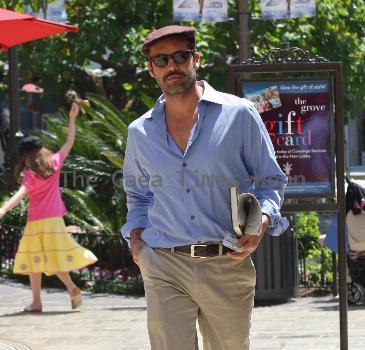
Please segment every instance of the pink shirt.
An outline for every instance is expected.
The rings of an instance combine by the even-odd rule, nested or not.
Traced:
[[[29,170],[24,171],[23,185],[27,186],[28,192],[29,203],[27,220],[32,221],[54,217],[59,217],[65,215],[67,211],[61,197],[59,184],[60,178],[60,173],[64,159],[64,153],[60,151],[52,155],[52,159],[55,172],[53,175],[47,178],[43,178],[36,175],[36,174]]]

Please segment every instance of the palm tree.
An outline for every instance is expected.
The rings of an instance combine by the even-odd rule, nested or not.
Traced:
[[[122,185],[122,171],[127,135],[127,125],[136,116],[127,110],[119,111],[105,98],[95,94],[87,94],[87,98],[92,102],[92,107],[85,107],[85,114],[77,119],[77,133],[75,145],[65,163],[61,180],[63,196],[69,211],[65,221],[90,229],[95,226],[100,230],[110,233],[117,233],[126,216],[126,200]],[[41,134],[42,139],[48,148],[56,150],[62,145],[66,138],[68,118],[65,110],[61,110],[58,117],[46,117],[47,131]]]

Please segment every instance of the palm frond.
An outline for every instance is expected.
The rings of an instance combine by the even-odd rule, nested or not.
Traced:
[[[86,113],[76,119],[76,140],[73,148],[64,165],[62,182],[63,186],[62,190],[69,213],[66,218],[74,223],[87,227],[98,226],[105,232],[115,233],[123,221],[127,211],[126,207],[125,194],[122,188],[120,178],[116,179],[123,166],[128,127],[131,116],[131,112],[119,110],[103,97],[91,93],[86,96],[93,104],[89,107],[84,108]],[[52,150],[57,150],[62,146],[66,139],[68,123],[68,116],[65,110],[61,109],[57,115],[47,117],[45,121],[48,130],[40,135],[46,146]],[[87,181],[92,177],[93,181],[92,185]]]
[[[78,190],[72,190],[67,188],[63,188],[63,193],[75,199],[80,207],[80,209],[84,210],[87,215],[88,221],[90,221],[101,229],[109,233],[113,233],[113,226],[110,221],[106,216],[103,211],[93,199],[86,192]]]

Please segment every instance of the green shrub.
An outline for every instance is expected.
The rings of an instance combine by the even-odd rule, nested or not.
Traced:
[[[321,246],[318,240],[320,235],[319,226],[319,219],[317,214],[313,212],[302,212],[296,214],[296,221],[295,234],[297,235],[299,248],[298,251],[298,255],[301,262],[305,261],[305,271],[302,271],[302,275],[306,275],[306,282],[313,286],[323,282],[326,286],[333,282],[332,266],[332,252],[327,248]],[[299,267],[304,269],[304,265]],[[322,282],[322,274],[324,279]]]
[[[123,295],[144,295],[144,290],[143,281],[141,277],[128,281],[123,282],[113,281],[89,281],[85,280],[85,271],[77,272],[71,272],[71,277],[75,284],[79,286],[84,290],[94,293],[103,293]],[[3,264],[1,271],[0,276],[6,278],[13,279],[22,283],[29,285],[29,278],[25,275],[14,275],[12,271],[12,267],[6,266]],[[63,284],[56,275],[48,276],[42,275],[42,286],[50,288],[65,288]]]
[[[25,197],[19,204],[19,205],[14,208],[10,211],[1,219],[1,223],[8,224],[8,225],[24,227],[26,222],[28,200]],[[12,192],[12,193],[1,195],[0,200],[0,207],[12,197],[15,193],[16,192]]]
[[[130,282],[126,282],[104,281],[95,281],[87,282],[84,289],[91,292],[98,293],[106,293],[124,295],[144,295],[144,289],[143,282],[141,279],[136,281]]]

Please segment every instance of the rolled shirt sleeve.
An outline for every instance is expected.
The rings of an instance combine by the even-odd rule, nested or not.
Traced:
[[[148,218],[148,208],[152,199],[152,194],[149,190],[148,181],[149,180],[138,163],[136,151],[134,145],[133,134],[130,127],[129,131],[125,155],[123,170],[123,184],[127,197],[127,204],[128,212],[126,222],[121,229],[121,233],[126,240],[130,240],[130,233],[133,229],[140,228],[144,228],[147,226]]]
[[[286,218],[281,217],[280,210],[284,197],[284,190],[287,184],[287,177],[281,170],[276,160],[275,153],[272,143],[262,120],[253,104],[247,110],[252,114],[251,123],[251,130],[249,139],[245,140],[243,148],[243,155],[244,161],[250,172],[254,180],[254,194],[258,200],[261,206],[262,213],[269,216],[271,224],[267,231],[270,235],[276,236],[281,234],[288,228],[289,224]]]

